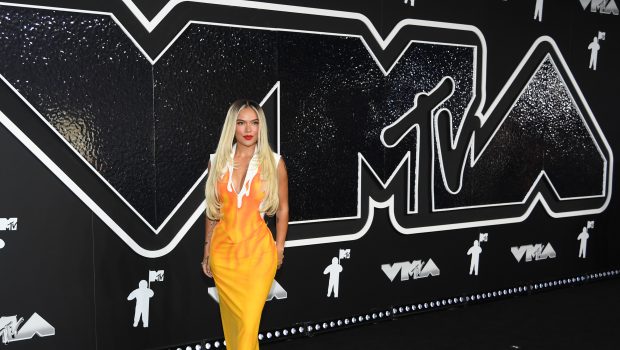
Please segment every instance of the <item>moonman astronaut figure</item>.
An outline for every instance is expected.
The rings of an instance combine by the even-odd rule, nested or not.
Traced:
[[[339,276],[343,269],[339,262],[339,260],[337,257],[333,257],[331,264],[325,268],[323,274],[329,274],[329,280],[327,296],[328,298],[332,293],[335,298],[338,298],[339,282]]]
[[[578,235],[577,239],[580,240],[580,246],[578,258],[586,258],[587,241],[589,237],[586,226],[585,228],[584,226],[582,232]]]
[[[139,288],[131,292],[126,300],[136,299],[136,302],[133,327],[137,327],[137,326],[141,317],[143,326],[145,328],[149,327],[148,326],[149,314],[149,307],[150,299],[155,295],[152,289],[148,288],[148,283],[144,280],[139,281]]]
[[[597,61],[598,51],[600,50],[600,46],[598,37],[594,36],[593,41],[589,44],[588,49],[591,50],[591,54],[590,58],[589,67],[590,69],[595,70],[597,69]]]
[[[469,272],[470,275],[475,274],[477,277],[478,273],[479,261],[479,257],[482,251],[482,248],[481,248],[478,240],[475,240],[473,246],[468,250],[467,255],[471,255],[470,271]]]

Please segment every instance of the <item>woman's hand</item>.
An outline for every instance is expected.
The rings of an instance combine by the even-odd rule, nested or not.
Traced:
[[[277,264],[277,269],[281,269],[280,268],[283,262],[284,254],[284,246],[282,246],[276,245],[278,261]]]
[[[201,264],[203,271],[203,272],[207,277],[211,278],[213,277],[209,264],[209,256],[206,256],[203,260]]]

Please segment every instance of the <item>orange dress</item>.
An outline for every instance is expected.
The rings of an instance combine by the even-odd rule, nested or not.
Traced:
[[[240,191],[236,192],[232,183],[233,166],[229,165],[224,177],[217,182],[217,189],[221,204],[222,217],[214,229],[211,240],[209,264],[213,275],[218,294],[221,317],[227,350],[258,350],[258,332],[262,311],[274,279],[277,267],[277,252],[274,239],[264,220],[260,207],[265,195],[261,189],[260,172],[256,151],[251,161]],[[277,163],[280,155],[273,153]],[[212,154],[211,165],[215,164]]]

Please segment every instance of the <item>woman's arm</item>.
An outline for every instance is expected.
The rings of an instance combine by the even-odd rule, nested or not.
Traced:
[[[278,188],[279,204],[278,209],[276,212],[276,245],[278,253],[278,269],[279,269],[283,261],[284,254],[283,254],[286,238],[288,228],[289,216],[288,193],[288,177],[286,168],[283,159],[281,158],[278,164],[277,170],[278,176]]]
[[[202,263],[203,272],[211,279],[212,275],[209,264],[210,247],[211,243],[211,239],[215,225],[219,222],[209,219],[205,214],[206,222],[205,232],[204,251]],[[210,160],[208,166],[208,173],[210,176]]]

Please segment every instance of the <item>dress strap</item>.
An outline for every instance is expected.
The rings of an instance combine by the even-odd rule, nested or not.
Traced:
[[[209,155],[209,160],[212,167],[215,166],[215,153]]]
[[[276,170],[279,163],[280,158],[281,158],[280,154],[279,154],[275,152],[273,152],[273,154],[275,162]]]

